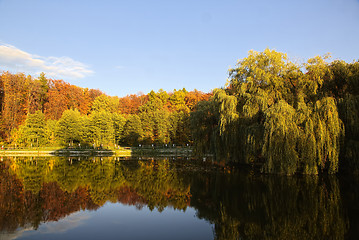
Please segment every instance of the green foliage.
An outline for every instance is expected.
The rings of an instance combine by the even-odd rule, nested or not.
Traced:
[[[215,132],[217,128],[218,120],[218,115],[214,115],[217,111],[216,107],[212,101],[200,101],[196,106],[195,111],[191,112],[190,117],[190,125],[193,139],[195,140],[193,142],[195,155],[200,156],[211,151],[214,145],[213,141]]]
[[[170,123],[169,130],[171,142],[172,142],[179,145],[184,145],[190,142],[191,138],[191,134],[189,126],[190,122],[190,117],[189,113],[180,111],[181,112],[174,112],[170,115],[169,120]]]
[[[227,95],[227,93],[222,89],[215,89],[213,95],[213,101],[219,105],[219,115],[220,129],[220,133],[222,134],[226,131],[226,127],[232,123],[238,120],[239,117],[237,109],[237,99],[235,96]]]
[[[61,144],[65,145],[82,142],[81,133],[82,135],[83,129],[84,131],[83,126],[81,122],[81,116],[80,112],[77,109],[73,110],[66,110],[62,115],[57,124],[56,136],[58,140],[59,140]]]
[[[295,121],[295,116],[296,112],[294,108],[288,104],[283,100],[281,100],[275,104],[265,112],[263,155],[266,159],[266,161],[263,170],[269,173],[293,174],[296,172],[299,159],[298,158],[298,154],[296,150],[297,141],[300,135],[300,131]]]
[[[40,111],[37,111],[33,114],[28,114],[28,115],[25,121],[25,124],[20,128],[19,132],[19,136],[18,143],[22,144],[26,146],[41,146],[46,144],[48,140],[48,137],[46,129],[46,123],[44,114]]]
[[[57,122],[58,121],[49,119],[49,120],[46,121],[46,134],[48,137],[49,143],[52,145],[56,145],[57,140],[55,135],[56,135]]]
[[[115,143],[118,144],[119,144],[123,135],[124,128],[126,121],[125,117],[117,113],[114,113],[112,116],[112,117],[114,132]]]
[[[185,99],[187,92],[185,89],[179,90],[177,92],[176,88],[173,93],[169,98],[169,101],[171,105],[171,108],[177,112],[178,111],[189,112],[189,108],[186,106]]]
[[[152,111],[150,110],[148,111],[142,111],[139,115],[142,124],[143,130],[143,141],[148,144],[151,143],[156,143],[161,144],[170,142],[169,141],[169,135],[168,131],[169,127],[169,112],[165,110],[156,110]]]
[[[97,97],[96,97],[92,104],[92,110],[95,111],[107,111],[112,113],[117,112],[118,108],[119,102],[118,98],[114,97],[110,97],[103,94]]]
[[[165,91],[161,90],[156,94],[153,90],[148,94],[149,98],[145,104],[140,107],[140,111],[139,116],[141,120],[143,131],[143,142],[147,144],[153,143],[160,144],[168,143],[170,141],[169,136],[169,129],[170,125],[169,118],[170,114],[166,107],[167,101],[169,96]]]
[[[229,84],[234,89],[234,93],[239,99],[239,109],[244,117],[253,117],[257,114],[263,113],[268,108],[280,100],[285,100],[289,103],[293,102],[292,90],[301,75],[299,66],[296,65],[288,60],[286,54],[267,49],[260,53],[261,52],[250,51],[248,57],[243,59],[237,63],[237,67],[229,70]]]
[[[139,116],[135,115],[130,115],[124,127],[122,142],[127,145],[134,146],[136,145],[142,140],[143,136],[143,130],[141,124],[141,120]]]
[[[331,65],[332,72],[336,73],[340,68],[340,72],[345,72],[346,74],[344,79],[340,74],[332,74],[332,80],[333,84],[331,90],[334,93],[338,100],[339,115],[345,126],[345,133],[344,150],[342,154],[342,167],[351,172],[359,173],[359,126],[358,122],[359,116],[359,61],[349,64],[340,63],[340,67],[338,67],[339,63]]]
[[[93,112],[90,116],[90,125],[89,130],[91,133],[92,139],[91,139],[93,143],[97,146],[104,144],[109,145],[107,144],[112,144],[114,140],[114,129],[112,115],[110,112],[108,112],[101,110],[103,111],[97,111]]]
[[[42,72],[39,77],[38,80],[40,83],[40,90],[39,95],[40,101],[41,111],[44,112],[44,107],[45,103],[47,100],[47,93],[49,89],[48,82],[48,81],[45,76],[45,73]]]
[[[302,72],[303,67],[289,61],[286,54],[267,49],[261,52],[250,51],[248,57],[238,61],[236,68],[229,70],[228,89],[215,89],[207,106],[212,106],[211,110],[205,110],[203,103],[199,105],[195,113],[191,114],[191,120],[194,140],[197,153],[213,153],[219,161],[232,161],[244,163],[256,162],[261,163],[263,172],[291,175],[298,172],[309,174],[317,174],[319,170],[334,173],[338,171],[340,146],[340,140],[344,132],[344,126],[339,117],[336,99],[330,95],[328,89],[333,85],[338,85],[331,76],[343,72],[337,62],[336,71],[331,72],[328,64],[323,57],[312,58],[304,65],[306,73]],[[202,126],[207,124],[208,112],[217,117],[211,129]],[[208,147],[204,147],[205,142],[210,143]]]

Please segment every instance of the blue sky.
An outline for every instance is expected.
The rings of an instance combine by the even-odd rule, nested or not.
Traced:
[[[51,78],[64,80],[78,86],[99,89],[110,95],[122,96],[140,92],[147,93],[152,89],[156,91],[161,88],[167,91],[184,88],[188,90],[196,89],[207,92],[214,88],[225,86],[228,68],[235,65],[238,59],[246,57],[249,50],[263,51],[266,47],[288,53],[289,57],[301,61],[314,56],[329,53],[335,58],[351,62],[359,59],[359,0],[353,0],[272,0],[247,0],[188,0],[174,1],[136,0],[120,1],[101,0],[96,1],[66,0],[0,0],[0,70],[8,70],[12,72],[22,72],[36,76],[43,71]]]

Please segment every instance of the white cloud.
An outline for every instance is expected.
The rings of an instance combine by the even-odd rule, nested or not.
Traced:
[[[38,74],[44,72],[46,76],[58,78],[81,79],[94,73],[89,67],[82,63],[74,60],[68,57],[44,57],[28,53],[10,45],[2,44],[0,47],[0,70],[8,70],[18,72],[22,72],[32,74]]]
[[[43,234],[52,234],[63,233],[67,232],[72,229],[76,228],[84,224],[87,220],[91,218],[91,214],[87,211],[83,211],[79,212],[75,212],[64,218],[59,220],[60,221],[45,222],[40,225],[38,229],[35,230],[33,227],[21,228],[17,229],[14,233],[0,233],[0,239],[9,240],[13,240],[18,238],[31,236],[35,235],[35,236]]]
[[[37,229],[37,233],[46,234],[64,233],[79,226],[84,224],[86,220],[90,219],[91,215],[87,212],[76,212],[58,221],[54,222],[48,222],[43,224]]]

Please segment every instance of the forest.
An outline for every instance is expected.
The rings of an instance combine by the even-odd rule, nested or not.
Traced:
[[[1,130],[0,134],[3,144],[14,146],[73,146],[114,146],[118,145],[132,146],[140,144],[174,144],[179,145],[192,144],[197,158],[210,154],[219,162],[261,165],[261,172],[291,175],[296,173],[309,174],[317,174],[321,172],[336,173],[341,169],[359,172],[359,61],[348,63],[341,60],[330,61],[330,56],[318,56],[301,63],[292,62],[287,55],[267,48],[262,52],[250,51],[247,57],[238,61],[235,67],[230,69],[226,85],[209,93],[197,91],[176,90],[168,93],[162,90],[152,91],[146,95],[130,95],[122,98],[109,96],[98,90],[77,87],[61,80],[48,79],[43,73],[37,79],[22,73],[14,74],[3,72],[0,77]]]
[[[130,95],[121,98],[109,96],[98,90],[83,88],[72,85],[61,80],[47,79],[43,73],[37,78],[22,73],[14,74],[3,72],[0,76],[1,131],[0,133],[2,144],[14,147],[61,146],[113,146],[117,145],[132,146],[140,144],[174,144],[183,145],[190,142],[189,121],[190,113],[199,101],[208,100],[211,94],[201,92],[196,90],[189,92],[184,89],[168,93],[162,90],[156,92],[152,91],[146,95]]]

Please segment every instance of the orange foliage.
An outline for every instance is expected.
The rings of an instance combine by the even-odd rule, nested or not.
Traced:
[[[204,93],[195,89],[194,91],[191,91],[186,94],[185,98],[186,106],[191,110],[193,110],[194,106],[200,101],[207,101],[212,95],[212,93]]]
[[[27,78],[23,73],[16,74],[12,74],[5,72],[0,76],[0,80],[2,87],[2,110],[1,108],[2,122],[1,126],[3,134],[7,139],[10,135],[11,130],[15,128],[24,122],[28,111],[29,90],[28,89],[29,82],[32,78]]]
[[[48,99],[47,103],[45,103],[45,114],[48,119],[59,119],[64,111],[70,109],[78,109],[81,114],[89,114],[91,109],[92,101],[98,96],[103,94],[101,91],[92,89],[82,88],[72,85],[61,80],[50,80],[49,84]]]
[[[147,95],[140,95],[132,94],[121,98],[119,98],[119,110],[121,114],[137,114],[139,110],[139,107],[146,103],[148,99]]]

